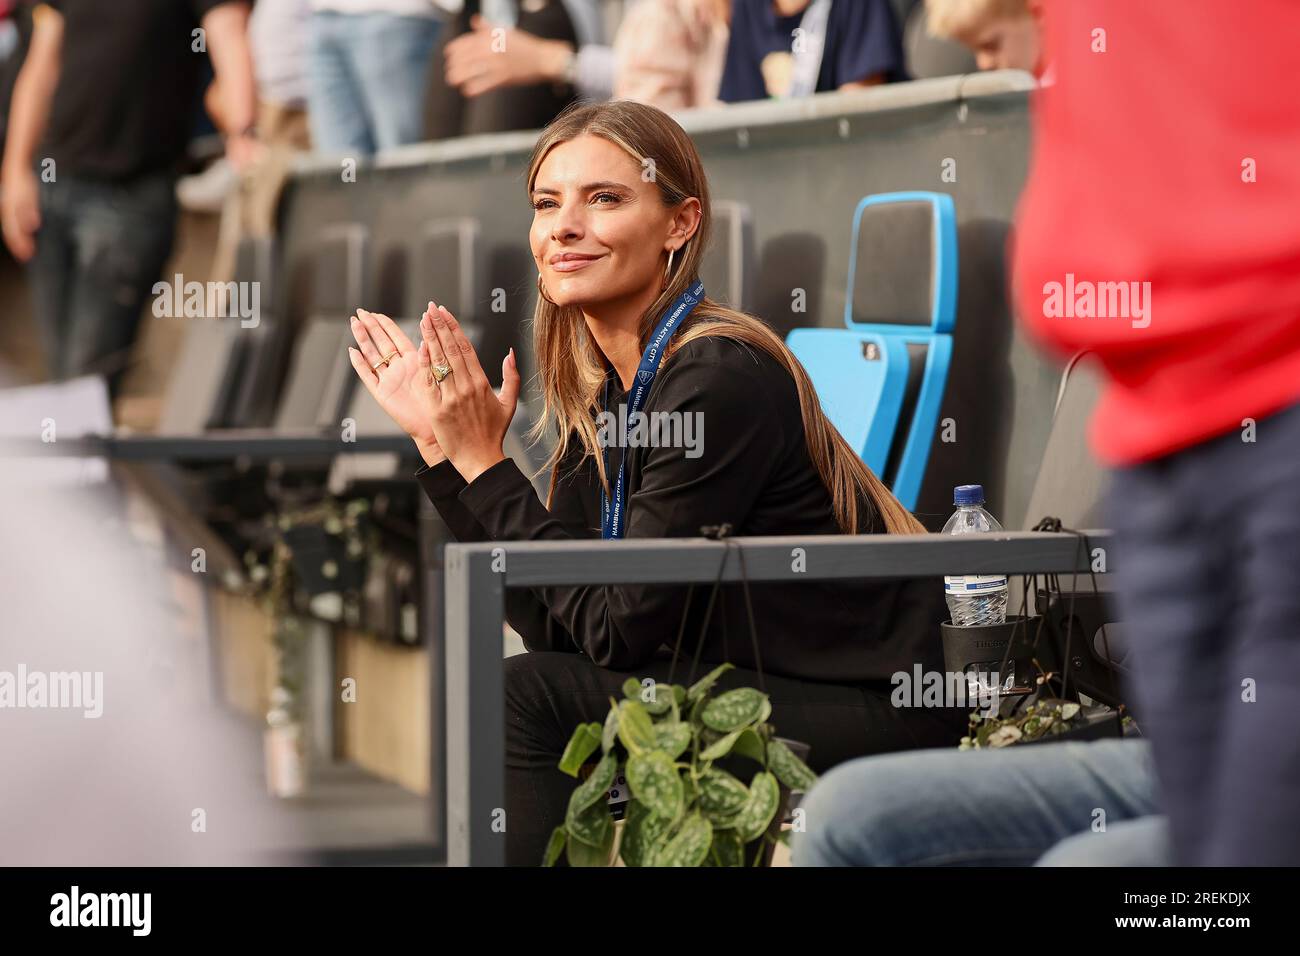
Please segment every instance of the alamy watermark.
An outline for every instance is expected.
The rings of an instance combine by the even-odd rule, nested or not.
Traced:
[[[1043,285],[1044,300],[1043,313],[1046,318],[1129,318],[1133,328],[1147,328],[1151,323],[1151,283],[1147,281],[1094,282],[1086,280],[1076,281],[1074,273],[1067,273],[1064,282],[1050,281]]]
[[[149,936],[151,931],[151,912],[152,894],[148,892],[95,893],[82,891],[78,885],[72,885],[68,892],[53,894],[50,899],[51,910],[49,920],[52,927],[111,927],[130,928],[133,936]]]
[[[158,318],[238,318],[242,328],[256,328],[260,323],[260,283],[255,281],[224,282],[214,281],[203,283],[196,281],[184,282],[182,274],[175,274],[173,282],[159,281],[152,288],[154,299],[152,307],[153,315]]]
[[[974,670],[960,671],[925,671],[918,662],[911,672],[897,671],[891,677],[891,705],[897,708],[969,708],[986,717],[996,717],[1000,706],[1002,694],[1013,685],[1013,677],[1008,677],[1005,683],[998,672]]]
[[[97,719],[103,714],[103,672],[56,672],[28,671],[25,664],[19,663],[15,672],[0,669],[0,709],[81,709],[86,719]]]
[[[601,448],[645,447],[685,449],[685,457],[695,459],[703,455],[704,427],[704,412],[657,411],[629,413],[627,404],[620,404],[616,413],[607,409],[596,415],[597,441]]]

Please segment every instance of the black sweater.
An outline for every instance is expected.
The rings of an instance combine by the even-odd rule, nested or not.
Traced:
[[[838,534],[829,495],[808,455],[796,385],[790,375],[767,353],[729,338],[707,336],[691,341],[662,365],[642,411],[700,413],[702,438],[696,458],[681,447],[628,447],[625,538],[699,537],[701,526],[731,523],[733,536]],[[751,582],[750,587],[764,669],[777,675],[840,683],[875,683],[920,662],[927,670],[943,668],[938,622],[945,618],[941,579],[786,583]],[[583,652],[600,666],[632,670],[675,641],[687,596],[688,586],[630,585],[506,589],[506,614],[529,650]],[[553,507],[549,512],[512,459],[504,459],[467,485],[449,461],[416,472],[418,480],[458,541],[558,540],[601,537],[601,488],[594,460],[582,456],[576,437],[560,469]],[[752,641],[740,583],[722,586],[701,659],[753,668]],[[712,584],[695,586],[682,652],[695,648]],[[865,500],[867,519],[858,526],[883,532],[883,521]],[[628,396],[614,377],[609,409],[615,413]],[[612,486],[622,449],[609,449],[609,473]]]

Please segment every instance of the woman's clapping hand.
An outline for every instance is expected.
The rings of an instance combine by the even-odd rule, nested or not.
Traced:
[[[517,406],[520,382],[512,348],[502,362],[502,384],[499,391],[493,390],[473,347],[450,311],[431,302],[421,322],[422,345],[432,363],[429,370],[435,382],[430,403],[434,432],[440,445],[465,480],[470,483],[481,473],[504,458],[503,441]]]
[[[394,422],[411,436],[425,461],[431,466],[446,459],[433,430],[432,403],[434,387],[429,378],[430,363],[424,343],[417,347],[388,316],[359,309],[349,322],[358,347],[349,349],[349,356],[354,369],[369,392]]]

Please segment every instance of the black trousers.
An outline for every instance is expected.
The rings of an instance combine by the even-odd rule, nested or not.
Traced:
[[[62,174],[57,182],[41,184],[41,227],[29,268],[36,314],[51,378],[60,379],[99,372],[106,375],[111,393],[116,395],[124,377],[142,314],[173,246],[177,213],[174,176],[159,172],[125,183],[104,183]]]
[[[578,781],[556,769],[564,749],[578,723],[605,720],[611,696],[622,700],[621,686],[629,676],[667,683],[671,662],[666,656],[632,672],[605,669],[579,654],[546,652],[517,655],[505,660],[506,736],[506,853],[508,866],[540,865],[552,829],[563,822],[569,797]],[[902,709],[891,706],[888,684],[872,688],[815,682],[765,674],[764,681],[772,703],[771,721],[781,736],[810,744],[808,763],[819,774],[840,762],[864,755],[924,747],[955,746],[965,726],[965,711]],[[756,672],[739,668],[726,672],[718,687],[759,686]],[[687,684],[689,660],[679,660],[673,682]],[[702,665],[696,679],[713,666]]]

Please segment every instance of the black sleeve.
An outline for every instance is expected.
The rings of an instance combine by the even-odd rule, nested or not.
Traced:
[[[459,542],[472,542],[489,540],[486,532],[474,516],[459,500],[459,494],[468,485],[448,459],[433,466],[423,465],[414,474],[426,495],[434,505],[455,539]]]
[[[759,364],[743,345],[726,339],[707,337],[688,342],[665,366],[655,387],[654,410],[703,416],[702,454],[689,459],[681,448],[646,448],[639,489],[628,500],[626,538],[699,537],[701,525],[729,522],[740,527],[776,464],[776,450],[785,446],[768,382],[763,379]],[[538,588],[552,616],[559,621],[598,665],[614,668],[636,667],[650,659],[662,643],[670,642],[683,614],[687,588],[679,586],[614,585]],[[541,504],[524,475],[509,458],[488,469],[460,493],[460,499],[494,540],[561,540],[575,536]]]
[[[457,542],[474,542],[492,540],[484,528],[457,496],[468,486],[448,459],[432,467],[424,465],[414,474],[424,492],[436,508]],[[551,615],[536,589],[510,588],[505,591],[506,616],[511,626],[520,634],[529,651],[555,651],[578,652],[582,649]]]

